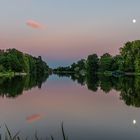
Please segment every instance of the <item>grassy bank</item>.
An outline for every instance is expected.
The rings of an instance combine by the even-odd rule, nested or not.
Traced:
[[[19,73],[15,72],[17,73],[13,72],[0,72],[0,77],[9,77],[20,76],[24,76],[28,74],[26,73]]]
[[[0,72],[0,77],[13,77],[14,76],[14,72]]]

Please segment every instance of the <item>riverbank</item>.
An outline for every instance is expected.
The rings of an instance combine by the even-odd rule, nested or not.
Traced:
[[[140,76],[140,73],[127,72],[119,71],[108,71],[100,72],[101,71],[94,73],[98,75],[112,76],[117,76],[115,77],[120,76],[125,76],[123,75],[128,76]],[[81,74],[81,72],[69,71],[55,71],[52,73],[57,74],[78,74],[78,72],[80,76]],[[84,72],[83,75],[86,75],[86,72]]]
[[[58,73],[62,74],[60,73],[65,74],[75,74],[77,72],[71,71],[53,71],[54,74],[60,74]]]
[[[12,72],[0,72],[0,77],[8,77],[21,76],[26,76],[27,74],[28,73],[24,73]]]

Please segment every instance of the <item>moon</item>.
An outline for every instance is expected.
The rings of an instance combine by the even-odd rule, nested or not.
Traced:
[[[131,22],[136,23],[137,22],[136,19],[132,19],[134,20]]]
[[[136,120],[133,120],[133,124],[135,125],[136,124]]]

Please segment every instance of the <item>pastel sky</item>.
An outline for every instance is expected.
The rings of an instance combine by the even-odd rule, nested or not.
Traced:
[[[61,65],[68,65],[77,60],[81,58],[84,58],[88,55],[94,53],[101,55],[107,51],[113,55],[117,54],[119,49],[125,42],[140,39],[140,0],[0,0],[0,49],[12,48],[16,48],[20,50],[37,56],[40,55],[47,61],[49,65],[53,67]],[[136,19],[137,22],[134,24],[132,19]]]

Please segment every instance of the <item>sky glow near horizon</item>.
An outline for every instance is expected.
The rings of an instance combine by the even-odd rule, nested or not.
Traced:
[[[13,48],[29,53],[36,56],[40,55],[48,62],[50,66],[68,65],[75,61],[79,59],[84,58],[88,55],[94,53],[101,55],[106,52],[111,53],[113,56],[119,52],[119,48],[122,47],[125,42],[140,39],[140,33],[139,29],[140,25],[140,7],[140,0],[116,0],[60,0],[21,0],[23,1],[15,0],[10,1],[8,0],[0,0],[0,17],[1,21],[0,32],[0,49]],[[135,24],[133,23],[134,19],[136,20]]]

